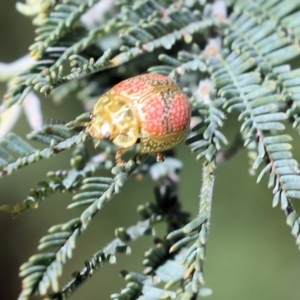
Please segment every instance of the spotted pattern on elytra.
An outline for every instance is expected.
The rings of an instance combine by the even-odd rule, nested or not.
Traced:
[[[151,89],[157,86],[159,87],[161,86],[174,85],[174,82],[169,78],[163,75],[159,74],[145,74],[143,75],[142,75],[130,78],[121,82],[115,86],[114,85],[113,91],[114,93],[123,95],[127,96],[138,97],[145,95],[145,93],[149,92]],[[138,78],[139,80],[136,79]]]
[[[143,100],[142,110],[142,114],[146,120],[141,128],[151,134],[162,135],[169,133],[176,132],[184,129],[189,121],[190,115],[190,109],[188,100],[187,96],[183,94],[181,90],[177,88],[170,87],[168,88],[162,89],[158,92],[148,97]]]
[[[189,116],[190,110],[189,104],[187,101],[187,96],[181,93],[177,93],[174,97],[172,102],[171,104],[172,106],[170,110],[169,123],[169,127],[174,131],[178,131],[183,129],[189,120]]]
[[[160,94],[158,93],[154,93],[148,97],[143,100],[143,104],[141,107],[141,118],[145,121],[141,125],[141,130],[143,134],[148,133],[154,135],[164,135],[167,131],[167,129],[162,122],[163,119],[165,114],[164,109],[164,103]]]

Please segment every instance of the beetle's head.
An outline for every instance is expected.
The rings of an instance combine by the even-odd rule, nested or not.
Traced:
[[[91,121],[87,130],[88,134],[97,141],[95,145],[97,146],[102,139],[110,140],[117,146],[121,148],[125,148],[133,146],[136,142],[138,138],[139,132],[138,119],[131,105],[131,102],[128,103],[122,99],[117,99],[116,97],[103,104],[100,102],[93,112],[90,117]]]
[[[110,118],[105,117],[105,114],[99,114],[95,115],[91,114],[91,120],[90,124],[88,128],[88,132],[91,137],[98,140],[106,139],[111,140],[115,138],[118,133],[116,127],[112,122]]]

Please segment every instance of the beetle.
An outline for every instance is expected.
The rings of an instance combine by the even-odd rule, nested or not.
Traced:
[[[170,149],[174,147],[185,139],[189,130],[191,116],[191,112],[189,100],[187,96],[175,82],[168,77],[160,74],[143,74],[122,81],[113,87],[99,98],[90,116],[90,121],[87,127],[87,133],[96,140],[95,147],[99,144],[102,139],[111,140],[118,148],[116,155],[116,161],[118,165],[125,165],[121,155],[138,143],[140,144],[139,153],[144,154],[155,153],[157,161],[164,161],[164,156],[162,152]]]

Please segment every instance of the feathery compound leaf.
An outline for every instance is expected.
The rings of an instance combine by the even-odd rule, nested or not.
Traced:
[[[266,163],[266,165],[258,176],[257,182],[259,182],[266,173],[270,174],[268,187],[273,187],[275,196],[273,200],[273,206],[277,205],[280,200],[281,208],[288,214],[295,212],[288,197],[299,198],[300,194],[297,187],[293,186],[283,186],[287,175],[292,182],[298,182],[299,174],[298,167],[294,167],[294,161],[289,142],[292,139],[287,135],[277,135],[277,132],[285,129],[285,126],[280,122],[286,120],[286,114],[279,111],[285,98],[287,98],[289,86],[293,86],[297,81],[287,82],[292,74],[289,75],[288,69],[282,66],[275,68],[275,72],[270,77],[281,79],[286,84],[286,90],[281,94],[279,87],[275,81],[267,80],[267,76],[262,83],[259,74],[254,77],[253,72],[270,72],[274,66],[300,54],[298,50],[292,55],[290,51],[294,46],[288,46],[267,55],[262,59],[258,56],[256,60],[252,60],[257,50],[253,45],[263,37],[273,30],[271,24],[266,24],[268,30],[262,31],[259,30],[254,16],[241,13],[239,17],[233,16],[237,26],[227,36],[227,41],[234,49],[240,42],[244,51],[240,55],[234,51],[227,55],[225,59],[218,61],[214,60],[210,61],[212,72],[213,83],[218,89],[218,94],[227,100],[224,106],[229,112],[239,111],[241,113],[238,119],[243,121],[241,131],[246,138],[246,142],[258,140],[258,155],[253,164],[253,169],[257,169],[261,164]],[[287,161],[292,167],[288,168],[283,166]],[[273,56],[278,58],[278,56],[283,57],[274,62]],[[295,109],[291,109],[289,113],[291,116]],[[245,81],[246,76],[249,77],[249,82]],[[239,38],[239,32],[242,33],[240,41]],[[286,50],[287,56],[282,54]],[[281,77],[281,73],[286,75]],[[271,132],[274,136],[269,136]],[[282,168],[277,166],[282,164]],[[245,82],[249,83],[248,87]]]
[[[23,290],[19,299],[26,299],[25,297],[33,294],[38,291],[40,295],[45,295],[50,287],[54,292],[58,292],[58,278],[61,274],[63,265],[66,261],[72,257],[72,253],[77,241],[83,230],[85,230],[94,216],[112,197],[115,193],[119,191],[120,186],[123,185],[124,181],[137,166],[137,164],[131,161],[117,171],[114,178],[89,178],[83,181],[82,190],[91,190],[91,192],[86,192],[80,193],[74,197],[77,200],[85,199],[86,200],[93,200],[92,204],[81,214],[80,218],[73,219],[66,223],[54,226],[49,229],[50,234],[42,238],[38,249],[41,250],[57,247],[57,251],[48,254],[47,259],[42,254],[33,256],[29,260],[32,264],[25,264],[20,268],[24,275],[23,284]],[[33,265],[38,267],[34,273],[24,271],[28,267],[32,267]],[[120,182],[120,177],[122,177],[122,185]],[[93,192],[96,188],[97,192]],[[43,269],[42,273],[39,269]],[[40,258],[37,261],[36,257]],[[42,265],[40,257],[42,258]],[[32,273],[28,276],[26,275]]]
[[[207,66],[203,60],[203,55],[196,54],[190,53],[183,51],[178,52],[178,58],[176,59],[166,54],[162,54],[158,57],[161,62],[168,64],[166,65],[155,66],[148,69],[149,72],[159,73],[163,74],[168,75],[172,78],[176,79],[178,77],[190,72],[196,72],[194,71],[204,72],[207,70]]]
[[[232,25],[228,29],[227,35],[225,38],[225,44],[229,45],[236,51],[246,52],[251,53],[251,56],[255,58],[260,69],[264,72],[272,72],[273,67],[277,66],[292,59],[300,54],[300,48],[294,41],[293,36],[298,34],[292,30],[296,27],[289,27],[288,31],[281,30],[281,27],[275,25],[281,23],[284,16],[288,16],[294,9],[288,10],[283,9],[279,2],[275,3],[271,10],[267,8],[267,4],[260,1],[238,1],[235,12],[231,15]],[[263,24],[260,23],[263,18],[264,20]],[[277,14],[279,10],[281,13]],[[276,12],[275,15],[271,13]]]
[[[94,5],[98,1],[94,0],[88,1],[87,3],[83,3],[80,1],[66,1],[65,3],[56,5],[53,12],[52,11],[39,29],[36,32],[38,35],[36,39],[38,41],[30,47],[31,55],[37,58],[41,57],[49,46],[54,44],[72,28],[75,24],[75,23],[83,14],[85,12]]]
[[[49,171],[45,180],[38,179],[37,187],[30,188],[24,202],[14,205],[2,205],[1,210],[11,212],[14,217],[30,208],[37,208],[41,201],[56,193],[71,192],[73,201],[67,204],[68,209],[77,208],[78,216],[63,223],[52,226],[38,244],[38,254],[33,255],[20,268],[23,289],[18,299],[26,300],[36,295],[55,300],[68,298],[98,269],[117,262],[118,253],[130,254],[135,249],[128,244],[141,237],[156,235],[153,225],[159,223],[167,230],[154,238],[154,245],[145,251],[142,263],[144,267],[143,274],[121,271],[126,284],[120,291],[111,295],[111,299],[174,299],[189,300],[211,294],[210,290],[204,287],[204,265],[210,228],[215,169],[219,163],[225,162],[244,146],[247,150],[252,174],[258,170],[257,183],[265,179],[273,194],[272,207],[280,206],[297,244],[300,249],[300,219],[292,204],[292,199],[300,199],[300,177],[299,164],[294,157],[292,150],[297,151],[288,122],[292,122],[296,132],[300,129],[300,69],[292,69],[288,62],[300,55],[300,5],[298,1],[286,0],[171,1],[167,0],[156,1],[150,0],[85,1],[73,0],[55,1],[47,0],[18,3],[16,8],[23,14],[34,18],[36,37],[29,51],[36,61],[28,68],[16,72],[17,76],[11,77],[0,113],[16,103],[21,104],[32,90],[52,96],[54,101],[62,101],[71,95],[83,104],[84,113],[66,125],[48,125],[27,135],[28,139],[46,144],[46,148],[37,149],[12,132],[0,141],[0,177],[10,174],[20,168],[74,147],[68,170]],[[191,131],[186,141],[192,152],[197,152],[197,160],[204,157],[198,214],[191,220],[182,210],[177,191],[180,172],[184,164],[176,158],[173,149],[166,151],[165,163],[139,155],[125,164],[114,166],[116,145],[108,139],[103,139],[98,147],[89,152],[85,142],[89,136],[86,128],[91,122],[90,114],[99,96],[121,80],[147,71],[167,75],[179,84],[191,100]],[[155,201],[140,204],[137,210],[141,220],[128,228],[116,227],[114,239],[94,254],[60,291],[59,284],[64,265],[71,257],[81,234],[88,228],[93,217],[121,190],[132,173],[137,180],[149,174],[155,182],[154,195]],[[133,99],[134,111],[138,111],[139,134],[146,134],[143,99]],[[227,117],[231,119],[228,124],[235,118],[240,122],[237,128],[223,129]],[[104,126],[121,129],[120,121],[114,117]],[[113,96],[131,100],[132,95],[119,93]],[[133,150],[138,153],[140,135]],[[164,101],[163,106],[172,105],[172,101]],[[99,172],[111,171],[111,177]],[[0,73],[7,73],[0,63]],[[235,140],[228,139],[234,133]],[[146,195],[147,201],[152,198]]]
[[[7,165],[3,166],[0,173],[0,177],[6,175],[10,175],[14,171],[20,168],[30,164],[38,161],[44,158],[48,158],[58,153],[71,148],[75,146],[84,142],[87,137],[85,133],[81,132],[72,136],[68,138],[64,136],[50,135],[50,136],[43,132],[35,132],[28,136],[29,138],[34,139],[48,143],[51,147],[39,150],[32,147],[26,142],[19,137],[14,134],[10,134],[7,138],[2,139],[0,142],[0,148],[3,147],[2,151],[0,150],[0,154],[3,153],[6,158],[7,156],[7,149],[18,153],[21,157],[12,162],[12,156],[9,156],[10,160]],[[58,144],[56,141],[57,139],[61,141]],[[46,136],[46,139],[42,138]]]
[[[85,178],[86,176],[90,176],[97,170],[104,167],[103,164],[90,161],[87,161],[85,166],[78,170],[72,169],[68,171],[58,172],[48,172],[47,176],[51,180],[48,182],[39,182],[39,188],[35,189],[30,189],[28,197],[21,203],[14,205],[2,205],[0,208],[3,211],[11,213],[14,218],[26,210],[30,208],[36,209],[40,202],[44,200],[51,195],[56,192],[73,192],[78,190],[78,186],[81,184],[82,178]],[[95,199],[89,199],[85,201],[79,201],[69,205],[67,208],[71,208],[83,205],[88,205],[92,203]],[[84,204],[80,203],[84,202]]]
[[[223,126],[225,115],[219,108],[224,102],[222,98],[205,101],[205,103],[201,102],[201,91],[200,89],[199,94],[195,94],[194,104],[196,111],[198,110],[200,117],[200,123],[192,130],[194,131],[198,128],[202,129],[202,124],[206,124],[204,130],[202,134],[193,135],[187,139],[186,143],[191,145],[191,152],[202,151],[198,154],[197,159],[200,159],[204,157],[207,161],[211,161],[215,156],[217,151],[221,149],[221,144],[228,144],[226,137],[217,129]]]

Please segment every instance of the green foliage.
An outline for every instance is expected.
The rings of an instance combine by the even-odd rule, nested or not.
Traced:
[[[83,114],[68,124],[47,125],[28,134],[27,139],[46,144],[44,149],[36,148],[15,133],[9,132],[0,142],[0,178],[27,166],[73,148],[69,169],[47,172],[48,181],[38,182],[38,188],[32,188],[23,203],[2,205],[1,209],[16,216],[31,208],[35,208],[50,195],[59,192],[75,193],[67,209],[81,208],[82,212],[76,218],[51,227],[48,234],[41,238],[37,253],[21,266],[19,275],[23,278],[22,289],[19,299],[28,299],[36,293],[51,299],[65,299],[72,295],[94,271],[116,261],[118,253],[130,254],[131,249],[128,244],[143,236],[155,235],[153,226],[159,222],[167,225],[165,236],[155,238],[154,246],[145,252],[143,275],[130,270],[121,272],[127,286],[119,292],[111,295],[111,299],[195,299],[212,293],[204,284],[204,267],[206,248],[209,232],[215,173],[218,164],[227,160],[240,148],[245,147],[249,153],[252,171],[260,170],[257,181],[268,175],[268,186],[273,191],[273,207],[279,205],[284,212],[298,248],[300,244],[300,219],[292,204],[292,199],[300,200],[300,184],[299,165],[291,153],[293,139],[286,130],[286,125],[291,122],[295,130],[299,132],[300,120],[300,69],[293,69],[288,63],[299,56],[300,3],[290,0],[173,1],[163,0],[115,1],[114,6],[102,11],[95,7],[98,1],[63,0],[46,2],[44,6],[38,1],[34,4],[17,4],[18,11],[34,18],[36,38],[29,50],[36,62],[9,81],[3,103],[8,107],[21,104],[32,91],[63,99],[72,91],[83,104]],[[150,157],[135,155],[123,166],[114,166],[115,145],[103,140],[95,153],[88,153],[86,141],[90,137],[85,129],[89,123],[89,112],[100,94],[120,80],[149,71],[167,75],[179,83],[190,98],[192,110],[192,128],[186,143],[203,163],[203,172],[198,215],[190,221],[188,213],[182,211],[177,193],[178,175],[182,165],[170,150],[164,163],[157,163]],[[158,184],[155,193],[155,203],[142,204],[137,208],[141,218],[128,228],[116,228],[115,237],[105,248],[96,252],[62,289],[57,282],[65,264],[72,257],[77,241],[88,227],[92,218],[119,192],[131,174],[138,176],[149,173]],[[237,115],[240,126],[238,138],[225,150],[224,146],[229,143],[222,130],[228,114]],[[113,175],[108,177],[98,176],[100,170],[110,170]],[[87,13],[93,24],[86,24],[83,18]]]

